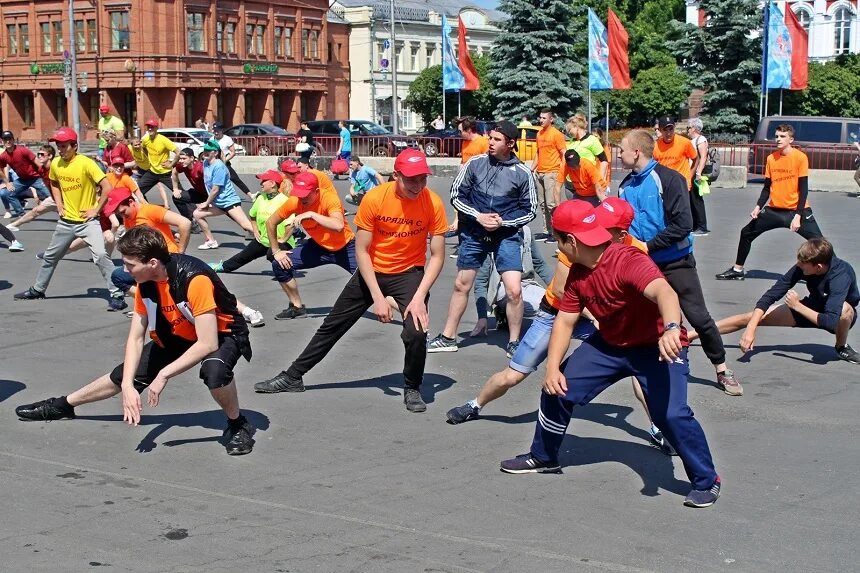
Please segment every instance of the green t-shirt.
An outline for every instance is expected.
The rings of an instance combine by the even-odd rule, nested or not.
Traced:
[[[260,235],[260,241],[264,246],[270,247],[270,241],[267,234],[266,223],[270,216],[274,213],[288,200],[287,196],[279,192],[275,192],[270,198],[266,193],[261,192],[251,206],[249,213],[250,216],[255,219]],[[287,221],[282,221],[277,228],[277,235],[282,240],[286,232]],[[295,239],[292,237],[287,241],[294,247]]]
[[[106,129],[113,129],[119,137],[124,131],[125,127],[123,122],[118,116],[111,116],[108,118],[100,117],[97,124],[97,128],[99,132],[99,149],[104,149],[108,143],[100,134]]]

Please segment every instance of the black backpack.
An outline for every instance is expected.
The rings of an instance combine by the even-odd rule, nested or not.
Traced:
[[[703,175],[708,177],[708,182],[713,182],[718,179],[720,171],[720,155],[718,150],[713,146],[709,144],[705,166],[702,171]],[[696,144],[695,145],[697,153],[698,155],[698,148]]]

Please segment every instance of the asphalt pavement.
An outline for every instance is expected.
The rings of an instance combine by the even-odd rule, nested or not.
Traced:
[[[229,458],[219,443],[225,420],[193,369],[170,382],[157,409],[145,409],[140,427],[124,426],[118,398],[77,409],[78,419],[44,423],[17,421],[15,405],[68,393],[121,362],[129,321],[123,314],[106,312],[106,289],[85,250],[60,263],[45,301],[13,302],[11,294],[27,289],[38,270],[34,255],[47,245],[54,222],[46,217],[17,233],[27,250],[19,254],[0,250],[0,492],[0,552],[3,571],[93,571],[178,572],[263,571],[380,572],[685,571],[856,571],[860,482],[859,367],[836,359],[832,336],[822,331],[761,329],[756,351],[742,358],[737,334],[725,336],[729,364],[742,379],[746,395],[730,398],[713,385],[713,371],[697,344],[691,350],[690,403],[705,430],[723,483],[722,497],[711,509],[687,509],[681,504],[689,488],[681,463],[648,445],[646,419],[624,380],[576,411],[563,446],[563,474],[514,476],[498,472],[499,461],[527,451],[533,434],[543,369],[484,410],[482,418],[456,427],[445,424],[445,411],[474,397],[488,376],[505,366],[505,332],[465,341],[457,353],[429,355],[422,392],[429,408],[425,414],[407,413],[402,402],[400,326],[379,324],[369,312],[305,378],[305,394],[255,395],[251,385],[287,367],[317,329],[348,277],[337,267],[313,269],[298,280],[310,316],[286,322],[272,319],[288,303],[263,259],[223,278],[231,291],[267,317],[266,326],[252,331],[253,360],[236,367],[241,406],[258,430],[253,454]],[[717,318],[751,309],[760,294],[792,265],[801,238],[784,229],[767,233],[754,243],[745,282],[716,282],[712,276],[732,263],[739,233],[758,194],[758,187],[744,190],[715,190],[707,199],[711,235],[695,240],[700,275],[711,313]],[[856,244],[860,197],[815,192],[810,198],[819,223],[840,256],[859,268]],[[244,245],[244,233],[223,217],[213,222],[220,250],[197,251],[203,236],[194,235],[189,252],[209,262],[228,257]],[[430,296],[431,337],[442,327],[455,273],[454,260],[449,259]],[[450,179],[432,178],[429,185],[447,201]],[[459,329],[466,336],[477,318],[471,304]],[[855,331],[849,341],[860,348]]]

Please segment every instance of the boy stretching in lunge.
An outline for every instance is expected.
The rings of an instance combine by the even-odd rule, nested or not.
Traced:
[[[855,272],[851,265],[835,256],[831,243],[823,238],[813,238],[802,244],[797,252],[797,263],[760,298],[752,312],[732,316],[716,322],[720,332],[724,334],[746,329],[740,340],[740,347],[744,353],[754,349],[757,327],[762,326],[817,328],[836,334],[835,349],[840,359],[860,365],[860,355],[847,342],[848,334],[857,319],[857,306],[860,299]],[[809,295],[801,300],[793,288],[800,280],[805,280]],[[690,341],[698,338],[697,332],[691,331]],[[781,297],[786,297],[783,304],[775,304]]]

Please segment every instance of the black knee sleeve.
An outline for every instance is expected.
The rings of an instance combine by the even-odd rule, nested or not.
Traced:
[[[200,369],[200,377],[210,390],[220,388],[228,385],[233,382],[234,376],[232,368],[219,358],[215,357],[207,357],[202,361]]]

